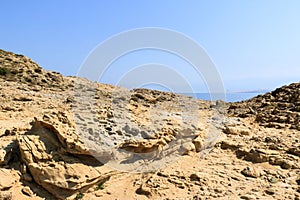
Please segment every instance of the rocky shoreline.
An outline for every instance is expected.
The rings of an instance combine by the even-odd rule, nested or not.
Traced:
[[[246,101],[235,103],[217,103],[193,99],[182,95],[143,89],[130,90],[103,84],[93,83],[85,79],[74,77],[63,77],[60,73],[46,71],[27,57],[0,50],[0,199],[185,199],[300,199],[300,83],[294,83],[277,89],[267,94],[258,96]]]

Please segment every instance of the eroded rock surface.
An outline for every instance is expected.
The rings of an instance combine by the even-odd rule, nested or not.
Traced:
[[[141,89],[129,90],[109,85],[94,83],[84,79],[73,77],[64,77],[58,73],[45,71],[30,59],[24,56],[6,52],[1,49],[0,54],[0,141],[0,199],[129,199],[300,199],[300,173],[299,86],[298,82],[244,102],[228,104],[220,101],[212,103],[170,93]],[[145,173],[125,173],[125,171],[139,170]],[[226,116],[223,111],[218,108],[226,108]]]
[[[254,117],[255,121],[267,127],[283,128],[287,127],[293,129],[300,130],[300,83],[294,83],[287,86],[284,86],[275,90],[264,95],[260,95],[254,98],[247,101],[232,104],[229,108],[229,114],[241,117]]]
[[[46,122],[35,119],[32,123],[32,129],[17,138],[18,144],[20,151],[22,161],[26,164],[30,173],[36,182],[59,199],[64,199],[70,196],[76,192],[82,191],[88,187],[94,185],[110,176],[109,171],[105,171],[100,162],[91,156],[87,150],[83,148],[83,144],[79,142],[78,137],[73,133],[71,129],[58,129]]]

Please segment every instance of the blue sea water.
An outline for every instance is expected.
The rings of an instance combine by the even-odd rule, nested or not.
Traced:
[[[238,93],[226,93],[225,96],[225,101],[228,102],[237,102],[250,99],[258,95],[265,94],[263,93],[245,92],[240,92]],[[217,99],[212,99],[210,93],[197,93],[193,94],[183,94],[185,95],[204,100],[219,100]]]

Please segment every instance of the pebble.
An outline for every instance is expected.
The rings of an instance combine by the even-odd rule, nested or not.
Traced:
[[[257,198],[253,195],[246,195],[248,194],[240,196],[241,199],[248,200],[253,200]]]
[[[201,174],[195,173],[194,173],[189,176],[191,177],[189,177],[191,181],[200,181],[201,176],[199,175]]]
[[[30,197],[34,196],[34,194],[31,189],[27,186],[26,186],[22,188],[22,193]]]
[[[261,176],[261,174],[259,170],[253,167],[247,167],[241,171],[242,174],[247,177],[257,178]]]
[[[285,161],[287,160],[283,161],[283,163],[281,165],[282,168],[285,169],[291,169],[293,167],[293,163],[290,161]]]
[[[272,189],[269,189],[265,190],[265,193],[269,195],[274,195],[275,193],[276,192]]]

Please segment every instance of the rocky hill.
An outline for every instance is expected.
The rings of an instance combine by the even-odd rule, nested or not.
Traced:
[[[52,89],[56,89],[58,88],[62,89],[66,88],[69,84],[63,77],[62,75],[56,72],[45,71],[37,64],[27,57],[22,55],[18,55],[13,53],[4,51],[0,49],[0,75],[2,79],[6,81],[10,81],[22,83],[29,85],[34,89],[39,89],[45,87]]]
[[[300,161],[299,98],[299,82],[278,89],[270,93],[239,103],[222,104],[193,99],[189,97],[169,93],[143,89],[132,90],[91,82],[85,79],[73,77],[64,77],[58,73],[44,70],[27,57],[0,50],[0,199],[157,199],[300,199]]]
[[[260,95],[256,97],[246,101],[234,104],[229,107],[229,114],[243,118],[246,117],[254,116],[256,121],[263,125],[268,127],[287,128],[295,129],[300,131],[300,83],[294,83],[287,86],[284,86],[275,90],[264,95]]]

